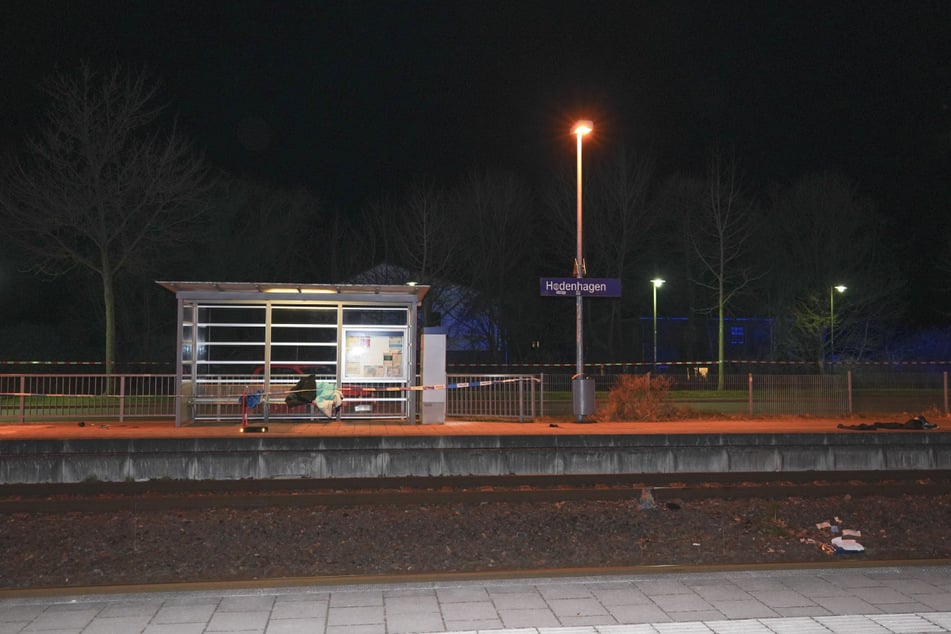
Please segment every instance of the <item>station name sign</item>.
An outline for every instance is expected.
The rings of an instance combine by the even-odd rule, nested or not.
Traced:
[[[545,296],[575,296],[600,297],[621,297],[621,280],[613,278],[540,278],[540,295]]]

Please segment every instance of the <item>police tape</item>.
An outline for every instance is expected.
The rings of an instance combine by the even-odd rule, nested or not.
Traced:
[[[346,386],[362,394],[372,392],[422,391],[458,389],[481,387],[525,381],[541,383],[541,379],[537,377],[517,377],[505,379],[484,380],[422,386],[398,386],[376,387],[361,385]],[[261,390],[239,394],[220,395],[220,399],[234,399],[239,405],[246,397],[249,407],[254,407],[262,400],[297,393],[313,392],[312,388],[294,388],[285,390],[265,392]],[[120,395],[69,393],[17,392],[0,392],[0,396],[31,397],[94,398],[119,398]],[[168,398],[162,395],[151,395],[156,398]],[[135,398],[149,398],[144,395]],[[348,396],[344,391],[344,397]]]
[[[385,392],[408,391],[420,391],[439,390],[460,389],[476,387],[485,387],[493,385],[518,382],[523,381],[532,381],[537,383],[541,383],[541,379],[537,377],[517,377],[516,378],[489,380],[470,381],[446,384],[438,384],[423,386],[401,386],[379,387],[361,386],[361,392]]]

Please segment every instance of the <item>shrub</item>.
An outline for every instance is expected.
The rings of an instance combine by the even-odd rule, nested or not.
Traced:
[[[619,375],[615,384],[609,392],[606,405],[598,411],[597,418],[602,421],[635,420],[656,420],[666,418],[675,414],[675,408],[665,401],[670,391],[672,382],[668,377],[646,375]]]

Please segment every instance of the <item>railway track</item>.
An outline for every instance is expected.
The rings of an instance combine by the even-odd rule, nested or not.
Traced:
[[[248,583],[257,580],[275,583],[414,578],[595,574],[755,566],[854,565],[861,563],[945,561],[951,551],[946,539],[947,507],[931,502],[951,494],[951,472],[906,471],[781,474],[711,474],[530,477],[420,478],[332,480],[90,482],[68,485],[8,485],[0,487],[0,521],[4,522],[6,540],[17,545],[0,568],[0,576],[11,589],[108,585],[127,589],[174,582]],[[816,524],[838,513],[845,518],[845,528],[862,528],[869,552],[842,560],[818,548],[830,538]],[[647,512],[636,503],[645,489],[651,489],[658,512]],[[635,502],[601,504],[605,499]]]
[[[693,474],[624,474],[620,475],[402,478],[312,480],[300,479],[213,481],[84,482],[76,484],[0,485],[0,513],[43,513],[98,512],[128,509],[144,510],[381,505],[417,505],[446,503],[519,502],[552,502],[574,500],[621,500],[639,496],[647,488],[658,502],[707,499],[779,499],[791,497],[865,496],[938,495],[951,493],[951,471],[922,471],[876,472],[844,472]]]

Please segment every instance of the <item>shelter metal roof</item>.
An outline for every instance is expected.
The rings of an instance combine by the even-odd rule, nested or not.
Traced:
[[[369,297],[378,297],[382,300],[386,297],[406,299],[415,295],[416,301],[421,302],[429,289],[428,285],[341,284],[242,282],[184,281],[157,281],[156,283],[179,296],[234,297],[281,299],[333,299],[357,299]]]

